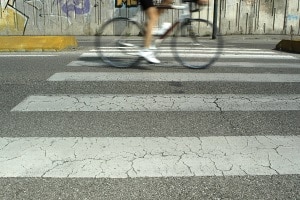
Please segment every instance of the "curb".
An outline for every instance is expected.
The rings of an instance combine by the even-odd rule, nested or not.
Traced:
[[[275,49],[278,50],[283,51],[296,53],[300,53],[300,40],[282,40],[277,44]]]
[[[0,36],[0,52],[9,51],[59,51],[70,48],[76,48],[78,45],[75,36]]]

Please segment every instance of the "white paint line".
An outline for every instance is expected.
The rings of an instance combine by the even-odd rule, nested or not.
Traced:
[[[106,66],[108,65],[104,63],[100,60],[98,61],[73,61],[71,62],[66,66],[73,67],[88,66],[93,67],[97,66],[98,67],[102,66]]]
[[[211,66],[216,67],[225,67],[244,68],[300,68],[300,65],[297,63],[268,63],[240,62],[230,62],[220,61],[215,63]],[[81,61],[77,60],[79,61],[74,61],[70,62],[67,66],[73,67],[84,66],[92,66],[92,67],[96,66],[100,67],[101,66],[107,66],[101,60],[97,61]],[[165,62],[164,61],[163,66],[170,66],[181,65],[176,62],[177,61],[171,62],[169,62],[169,59],[167,63]],[[195,62],[195,64],[200,64],[204,65],[206,63],[200,62]]]
[[[254,54],[250,54],[244,53],[246,54],[240,54],[236,53],[236,54],[231,53],[227,53],[223,54],[223,53],[219,55],[221,59],[222,58],[238,58],[253,59],[253,58],[260,59],[276,59],[274,60],[283,59],[297,59],[296,57],[288,55],[277,54],[273,54],[267,55],[263,53]],[[206,53],[200,54],[202,53],[194,53],[186,52],[185,57],[190,58],[210,58],[215,56],[214,52],[210,54]],[[125,54],[118,52],[110,52],[105,54],[107,55],[105,56],[114,57],[124,57]],[[86,57],[84,58],[95,57],[99,57],[101,56],[97,53],[84,53],[79,57]],[[174,57],[174,54],[170,52],[170,53],[159,52],[158,57]]]
[[[273,54],[271,55],[277,54],[278,56],[278,53],[277,52],[269,51],[261,51],[243,50],[225,50],[219,51],[215,49],[198,49],[192,48],[194,49],[181,49],[176,51],[181,52],[189,53],[187,52],[201,53],[208,54],[206,53],[211,53],[222,52],[223,54],[225,53],[244,54]],[[175,51],[171,49],[160,49],[155,52],[159,54],[162,53],[171,53]],[[105,49],[105,52],[119,53],[120,52],[120,48],[118,49]],[[86,57],[87,56],[94,56],[98,54],[96,53],[84,53]],[[133,52],[138,51],[135,49],[126,49],[127,52]],[[93,52],[97,52],[99,51],[95,51]]]
[[[247,68],[284,68],[282,69],[289,68],[300,68],[300,67],[299,63],[280,63],[276,62],[272,63],[264,63],[246,62],[227,62],[221,61],[213,64],[213,66],[222,67],[230,67]]]
[[[64,111],[68,112],[77,111],[99,111],[103,112],[126,111],[153,111],[157,112],[168,111],[268,111],[291,110],[300,110],[300,95],[252,95],[218,94],[214,95],[202,94],[188,94],[142,95],[128,94],[124,95],[114,94],[101,94],[97,95],[61,95],[39,96],[30,96],[11,110],[25,112],[30,111]]]
[[[59,56],[57,55],[50,55],[36,54],[21,54],[23,55],[19,54],[13,54],[11,55],[0,55],[0,57],[50,57]]]
[[[232,82],[300,82],[300,74],[256,74],[234,73],[171,73],[149,72],[145,73],[141,72],[133,72],[129,73],[123,72],[63,72],[61,73],[56,73],[46,80],[51,81],[132,81],[182,81],[196,81],[209,82],[213,81]]]
[[[230,52],[228,51],[237,52],[254,52],[271,53],[269,52],[276,53],[281,53],[277,51],[272,51],[263,49],[259,49],[245,48],[222,48],[221,50],[224,52]],[[217,48],[213,48],[203,47],[199,46],[201,47],[186,48],[182,47],[177,49],[180,50],[200,50],[205,52],[208,51],[212,51],[210,50],[216,51]],[[109,51],[113,50],[120,49],[120,47],[101,47],[98,49],[92,49],[88,51],[93,52],[98,52],[100,48],[101,49],[107,50]],[[171,47],[158,47],[158,51],[173,51]],[[126,47],[127,49],[129,48],[127,47]]]
[[[85,178],[114,178],[157,177],[181,177],[212,176],[279,175],[300,175],[300,136],[227,136],[225,137],[169,137],[163,138],[155,137],[151,138],[133,137],[106,137],[102,138],[72,137],[61,138],[55,137],[36,137],[22,138],[4,137],[0,138],[0,177],[41,177],[64,178],[68,177]]]

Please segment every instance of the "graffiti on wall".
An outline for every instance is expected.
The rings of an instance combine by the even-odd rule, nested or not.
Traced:
[[[294,21],[292,20],[298,21],[300,17],[297,15],[288,14],[287,16],[287,20],[289,20]]]
[[[0,33],[9,34],[24,34],[25,32],[27,23],[32,20],[36,22],[39,21],[36,17],[42,17],[47,18],[49,22],[58,22],[57,18],[65,18],[70,26],[72,24],[71,20],[75,18],[75,15],[85,15],[91,13],[91,7],[90,0],[54,0],[50,1],[38,0],[23,0],[24,3],[31,6],[32,8],[36,10],[36,16],[28,16],[24,13],[18,10],[17,6],[23,5],[18,1],[16,5],[16,0],[0,0]],[[61,11],[53,11],[53,7],[54,8],[59,8]],[[51,18],[55,18],[57,20],[51,20]],[[48,7],[52,9],[44,9]],[[35,22],[34,24],[38,26]]]
[[[1,0],[0,3],[1,7],[4,8],[5,8],[9,5],[14,5],[14,4],[16,0]]]
[[[58,1],[61,6],[62,11],[63,11],[68,17],[70,13],[74,13],[78,15],[86,14],[90,12],[90,8],[91,8],[90,4],[90,0],[58,0]]]
[[[114,16],[130,17],[134,15],[139,11],[138,4],[139,0],[0,0],[0,35],[30,34],[35,35],[46,34],[91,35],[95,34],[99,25]],[[285,34],[289,28],[299,34],[300,32],[300,0],[289,1],[271,0],[221,0],[219,10],[220,15],[218,24],[220,28],[221,33],[228,34]],[[212,7],[200,11],[199,15],[211,21],[213,16]],[[176,20],[179,12],[174,10],[167,13],[163,16],[163,20]],[[137,19],[143,21],[145,17],[141,11]],[[182,0],[174,0],[176,4]],[[162,0],[152,0],[156,3]]]
[[[1,4],[0,9],[0,33],[11,34],[24,34],[28,18],[27,16],[15,8],[15,0],[1,0],[0,3]]]
[[[138,0],[115,0],[115,7],[118,8],[122,7],[124,5],[127,7],[137,7],[138,5]]]

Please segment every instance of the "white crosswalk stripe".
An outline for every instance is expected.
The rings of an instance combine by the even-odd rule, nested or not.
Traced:
[[[16,107],[11,110],[14,111],[93,111],[102,111],[106,112],[111,111],[154,111],[158,112],[165,111],[243,111],[258,111],[291,110],[300,110],[300,95],[237,95],[233,94],[221,95],[199,95],[195,94],[191,95],[177,95],[171,94],[157,95],[130,95],[103,94],[99,95],[72,95],[30,96]]]
[[[47,177],[64,178],[68,177],[87,178],[182,177],[209,176],[286,175],[300,174],[300,139],[298,135],[281,136],[277,135],[237,136],[182,137],[85,137],[83,132],[82,137],[17,137],[13,138],[7,137],[0,138],[0,177]],[[149,92],[144,94],[35,94],[29,96],[11,110],[14,114],[34,112],[183,112],[187,115],[192,112],[231,112],[237,114],[241,112],[276,112],[285,111],[300,112],[300,94],[157,94]],[[47,83],[52,84],[62,82],[93,82],[97,83],[106,82],[151,82],[155,83],[168,82],[203,82],[261,84],[279,83],[284,84],[296,84],[300,82],[300,74],[284,73],[229,73],[211,72],[207,73],[195,72],[61,72],[55,73],[47,79]],[[217,62],[214,66],[234,67],[243,69],[248,68],[281,68],[300,69],[296,56],[257,49],[225,48],[220,58],[223,62]],[[100,66],[99,61],[76,60],[71,62],[67,66]],[[195,57],[204,58],[210,53],[209,49],[202,49],[187,53],[187,57]],[[162,48],[160,56],[168,58],[173,57],[169,48]],[[81,58],[98,58],[97,52],[82,53]],[[108,49],[113,55],[118,56],[113,49]],[[280,62],[280,60],[294,61],[290,63]]]
[[[61,73],[56,73],[47,80],[50,81],[128,81],[132,82],[137,81],[144,81],[142,82],[151,81],[158,81],[163,82],[168,81],[177,81],[184,82],[188,81],[209,82],[213,81],[222,82],[300,82],[300,74],[268,74],[264,73],[260,74],[254,74],[246,73],[248,74],[240,73],[207,73],[203,74],[195,73],[179,73],[157,72],[149,72],[145,73],[141,72],[133,72],[129,73],[123,72],[63,72]]]
[[[275,66],[273,61],[280,60],[288,60],[295,61],[298,59],[294,56],[269,50],[268,51],[259,49],[230,48],[224,48],[220,55],[220,59],[242,59],[243,61],[234,61],[236,62],[228,61],[224,62],[222,61],[214,63],[213,66],[246,68],[253,68],[257,67],[262,68],[283,68],[300,68],[299,63],[283,63],[277,62]],[[102,66],[104,65],[100,62],[99,55],[96,50],[90,50],[90,52],[84,53],[79,57],[82,59],[97,59],[93,61],[79,60],[73,61],[67,65],[70,66]],[[188,51],[185,56],[188,58],[194,58],[196,57],[200,59],[196,63],[204,64],[206,63],[201,63],[201,58],[211,58],[215,52],[210,48],[201,49],[197,50]],[[167,48],[161,47],[158,54],[158,58],[166,59],[170,59],[174,60],[174,55],[171,49]],[[111,48],[104,51],[109,52],[111,57],[116,57],[120,56],[119,52]],[[164,66],[170,66],[174,65],[174,62],[170,62],[168,63],[164,63]],[[262,59],[266,62],[254,62],[258,59]],[[247,59],[250,62],[245,62]],[[185,50],[181,50],[184,52]]]
[[[240,137],[216,137],[186,138],[182,137],[178,138],[171,137],[165,138],[160,138],[156,137],[150,138],[129,137],[125,138],[0,138],[1,155],[0,177],[61,177],[118,178],[141,177],[166,177],[203,176],[250,175],[257,175],[300,174],[300,136],[272,136]]]
[[[223,51],[219,58],[253,58],[272,59],[296,59],[295,57],[288,55],[280,55],[270,52],[252,52],[250,53],[246,51],[242,52],[239,52],[239,54],[236,54],[238,51],[228,52],[229,53],[224,52]],[[210,51],[205,51],[201,52],[197,51],[184,51],[182,52],[187,54],[184,56],[190,58],[194,58],[196,57],[200,59],[203,58],[209,58],[213,56]],[[163,51],[158,53],[159,57],[163,57],[167,58],[174,57],[173,53],[170,51]],[[81,57],[88,57],[92,58],[92,57],[96,58],[99,57],[99,53],[83,53]],[[122,54],[118,52],[114,51],[107,51],[111,54],[105,54],[111,57],[117,57],[122,56]]]

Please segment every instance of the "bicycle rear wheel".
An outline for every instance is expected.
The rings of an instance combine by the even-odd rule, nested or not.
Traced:
[[[100,57],[103,61],[111,66],[122,68],[131,67],[138,64],[140,60],[139,54],[139,50],[143,45],[143,38],[144,32],[142,26],[138,23],[128,18],[113,18],[105,23],[100,28],[97,33],[96,40],[95,44]]]
[[[181,26],[177,31],[175,36],[172,42],[173,52],[177,61],[183,65],[190,68],[201,69],[207,68],[213,64],[220,56],[222,51],[223,42],[221,36],[217,35],[216,39],[212,39],[213,35],[213,24],[206,20],[202,19],[187,19]]]

